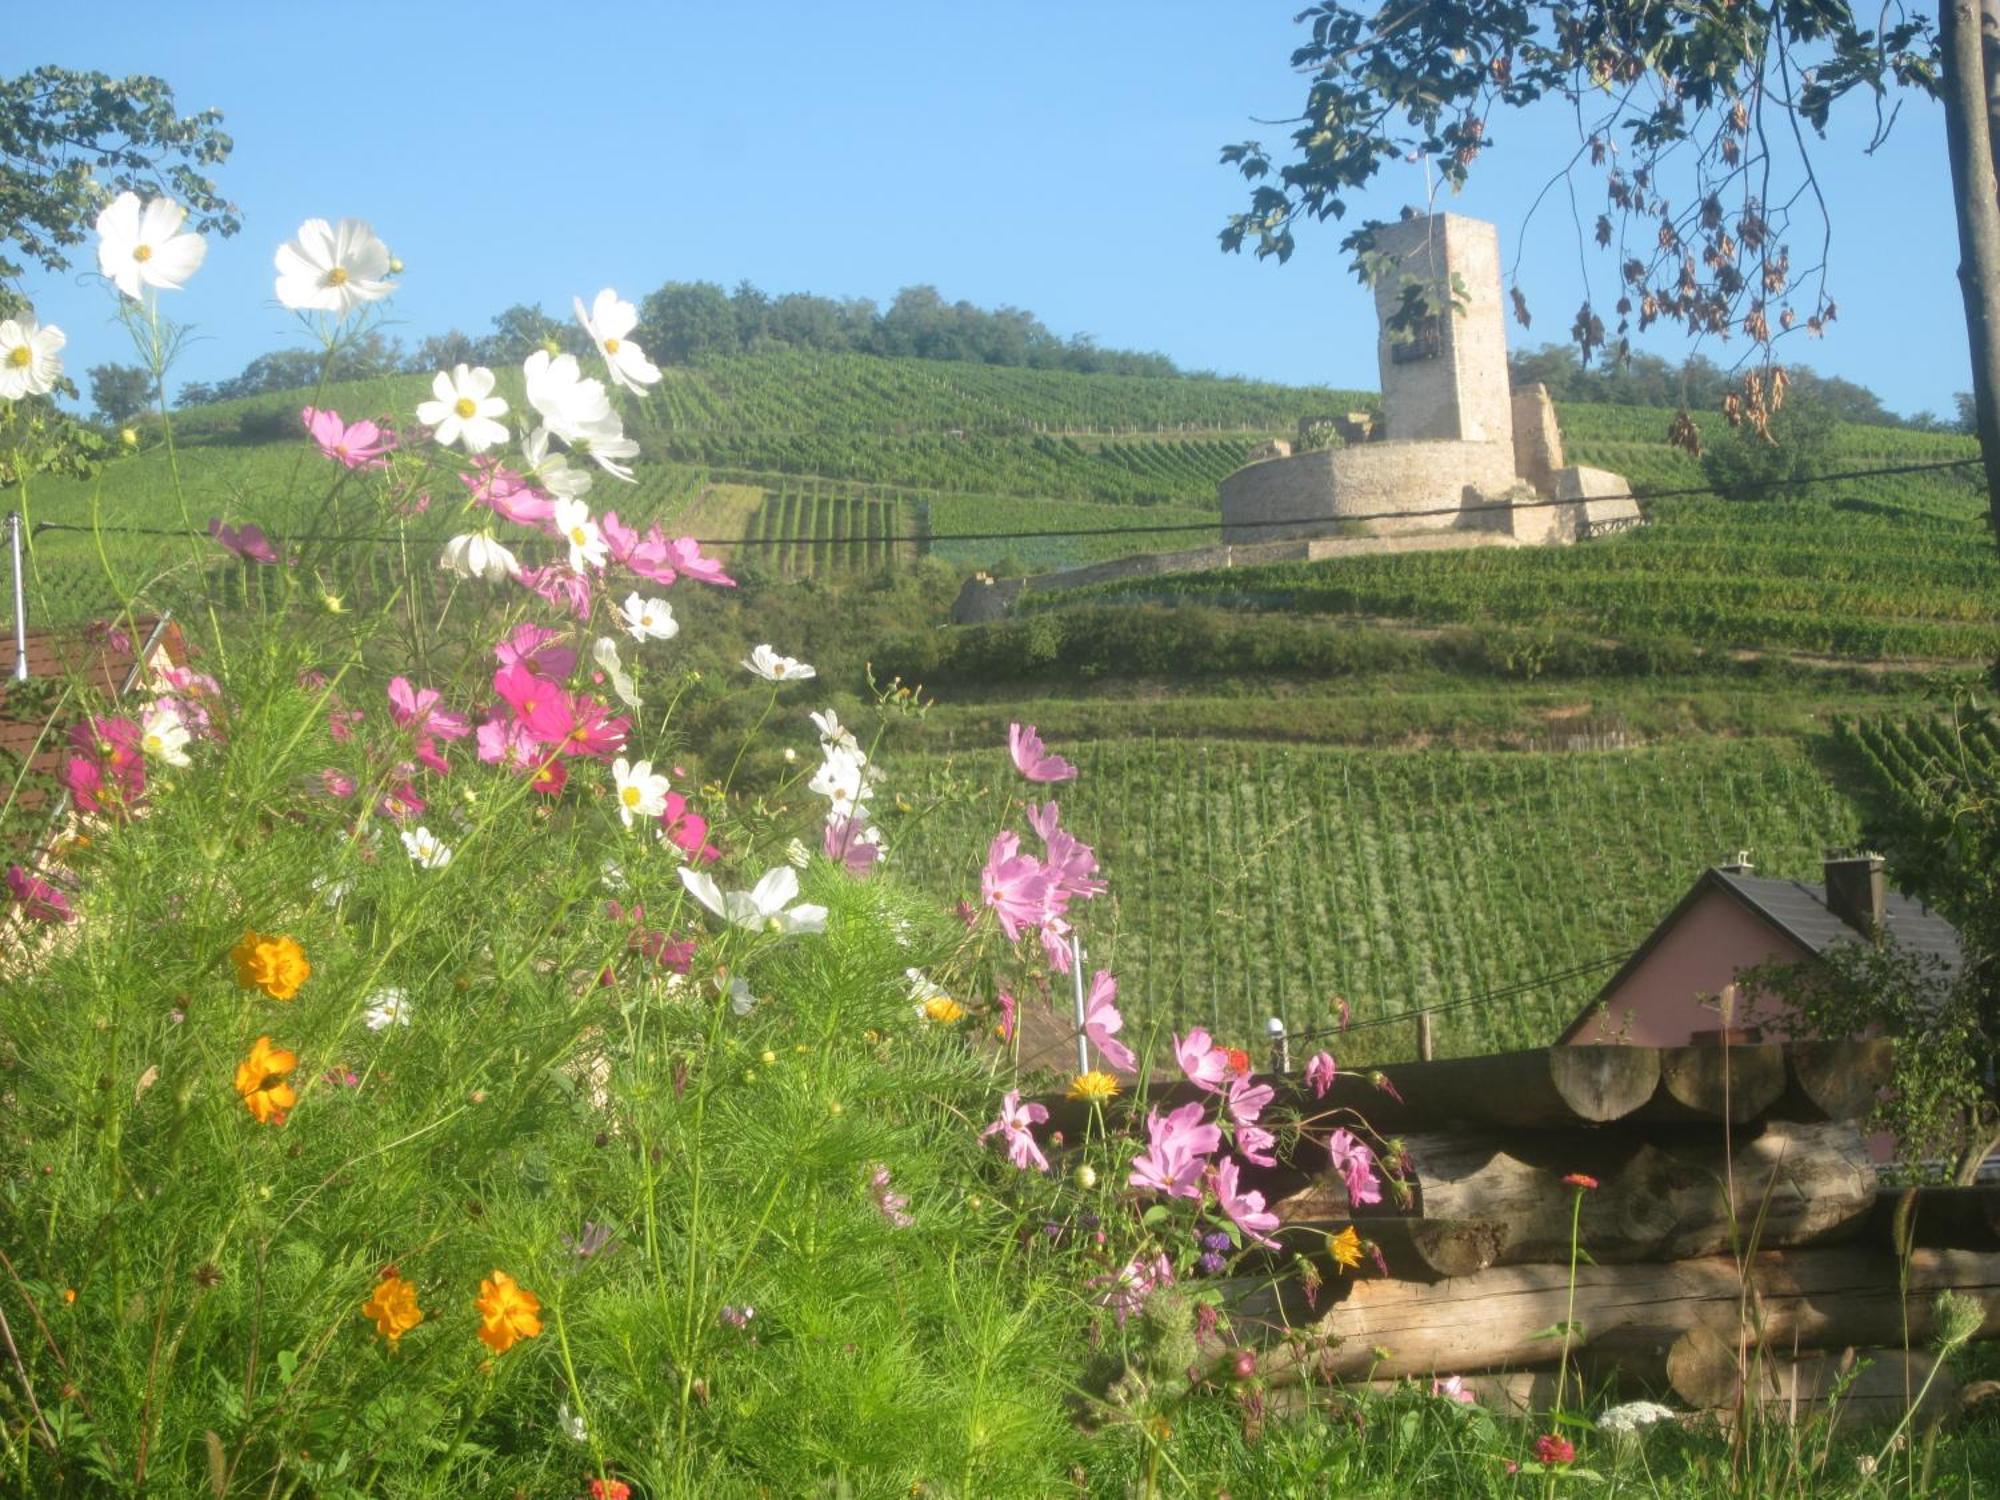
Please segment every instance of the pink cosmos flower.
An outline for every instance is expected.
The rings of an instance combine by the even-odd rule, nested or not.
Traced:
[[[354,778],[336,768],[328,767],[319,774],[323,788],[328,795],[337,798],[345,798],[353,795],[357,789],[357,784]]]
[[[1238,1192],[1239,1167],[1233,1159],[1224,1158],[1214,1171],[1214,1186],[1219,1206],[1236,1225],[1246,1238],[1271,1249],[1278,1249],[1277,1242],[1269,1237],[1268,1231],[1277,1228],[1280,1222],[1276,1214],[1266,1211],[1264,1195],[1256,1190]]]
[[[554,499],[534,487],[525,476],[492,460],[477,456],[472,460],[474,472],[457,476],[471,492],[473,502],[488,508],[505,519],[519,524],[546,529],[554,514]]]
[[[576,665],[579,653],[565,643],[565,637],[559,632],[547,629],[530,621],[524,621],[494,647],[495,655],[503,667],[519,665],[532,673],[559,681],[568,677]]]
[[[1033,1137],[1029,1126],[1045,1122],[1048,1116],[1046,1106],[1033,1102],[1022,1104],[1018,1089],[1004,1096],[999,1116],[981,1135],[982,1141],[1000,1133],[1004,1137],[1010,1161],[1018,1168],[1025,1170],[1031,1167],[1044,1172],[1049,1171],[1049,1164]]]
[[[663,837],[686,855],[691,863],[699,864],[712,863],[720,857],[720,849],[706,841],[710,824],[706,818],[692,810],[685,796],[672,790],[666,794],[664,809],[660,818]],[[683,771],[676,767],[676,774],[685,775]]]
[[[1060,826],[1060,808],[1054,799],[1040,805],[1029,803],[1025,805],[1025,816],[1030,826],[1045,844],[1055,836]]]
[[[1193,1100],[1163,1117],[1155,1110],[1149,1110],[1147,1124],[1149,1147],[1133,1160],[1128,1185],[1136,1189],[1163,1192],[1170,1196],[1200,1199],[1202,1179],[1210,1155],[1218,1149],[1222,1140],[1219,1128],[1203,1120],[1203,1106]]]
[[[916,1221],[907,1211],[908,1197],[892,1190],[890,1169],[886,1165],[876,1164],[871,1169],[869,1185],[871,1196],[877,1208],[893,1227],[900,1229],[911,1227]]]
[[[377,810],[381,815],[397,822],[404,822],[425,812],[427,803],[410,779],[415,768],[413,763],[405,763],[396,771],[401,783],[391,789],[378,801]]]
[[[1241,1124],[1236,1127],[1234,1138],[1236,1147],[1246,1160],[1261,1167],[1271,1168],[1277,1165],[1275,1154],[1276,1136],[1262,1126],[1251,1124]]]
[[[262,529],[254,523],[246,522],[241,528],[225,525],[219,517],[211,517],[208,527],[208,534],[222,546],[246,560],[268,565],[275,565],[279,560],[276,550]]]
[[[567,609],[577,620],[588,620],[591,612],[591,584],[589,578],[566,567],[552,564],[539,570],[522,569],[517,578],[521,585],[558,607]]]
[[[1314,1092],[1315,1098],[1323,1098],[1334,1082],[1338,1073],[1336,1061],[1330,1053],[1323,1051],[1317,1053],[1308,1061],[1305,1071],[1305,1079]]]
[[[1112,1311],[1116,1323],[1122,1328],[1128,1317],[1140,1311],[1152,1291],[1175,1282],[1171,1262],[1163,1252],[1155,1252],[1152,1256],[1136,1255],[1115,1272],[1093,1278],[1086,1284],[1091,1290],[1102,1289],[1097,1302]]]
[[[997,834],[989,847],[989,856],[982,873],[982,900],[993,909],[1009,942],[1017,940],[1023,930],[1044,921],[1049,877],[1034,856],[1020,854],[1018,835],[1010,831]]]
[[[330,736],[338,743],[347,743],[353,739],[355,726],[364,721],[365,713],[358,709],[346,709],[334,704],[328,708],[328,727]]]
[[[1327,1145],[1330,1162],[1342,1173],[1350,1203],[1356,1206],[1381,1202],[1381,1192],[1378,1178],[1374,1169],[1374,1158],[1371,1149],[1343,1127],[1332,1132]]]
[[[702,556],[696,539],[684,535],[667,543],[667,560],[680,573],[697,581],[719,587],[736,587],[736,581],[724,573],[719,560]]]
[[[65,757],[57,774],[58,781],[65,789],[80,812],[94,814],[102,811],[105,804],[103,774],[96,761],[78,756]]]
[[[396,434],[367,419],[345,425],[338,413],[307,406],[301,412],[302,420],[323,456],[341,463],[349,470],[386,468],[386,454],[397,447]]]
[[[828,858],[840,864],[852,875],[866,875],[880,857],[881,849],[878,843],[862,836],[869,830],[863,818],[832,815],[827,819],[823,837],[823,849]]]
[[[533,770],[531,777],[531,789],[538,793],[553,796],[559,795],[565,786],[568,778],[568,768],[558,759],[552,758]]]
[[[583,694],[579,694],[570,702],[575,719],[562,747],[562,754],[605,760],[613,758],[623,749],[630,726],[629,718],[612,714],[608,707]]]
[[[1016,999],[1008,992],[1002,991],[997,994],[997,1004],[1002,1018],[995,1029],[1002,1042],[1012,1042],[1016,1024],[1018,1007]]]
[[[1097,1048],[1105,1063],[1118,1072],[1130,1073],[1136,1068],[1136,1057],[1128,1047],[1114,1035],[1122,1029],[1122,1015],[1115,1003],[1117,985],[1114,976],[1107,971],[1099,970],[1094,974],[1085,1005],[1084,1033],[1089,1042]]]
[[[65,892],[51,883],[27,871],[18,864],[11,864],[6,871],[6,884],[15,901],[21,905],[24,916],[31,920],[46,923],[68,923],[76,920],[76,915]]]
[[[1240,1125],[1253,1124],[1259,1120],[1263,1109],[1276,1096],[1274,1087],[1267,1084],[1258,1084],[1245,1076],[1230,1079],[1227,1090],[1227,1107],[1232,1119]]]
[[[435,748],[434,739],[451,741],[465,738],[472,730],[466,717],[440,708],[441,696],[435,689],[414,689],[407,679],[399,675],[390,680],[387,690],[394,721],[412,735],[418,760],[441,774],[448,772],[448,765]]]
[[[1185,1039],[1175,1036],[1174,1043],[1176,1059],[1188,1079],[1198,1087],[1209,1092],[1220,1092],[1231,1071],[1227,1051],[1216,1047],[1205,1029],[1197,1027],[1190,1030]]]
[[[58,781],[67,789],[79,810],[87,814],[133,806],[143,797],[146,781],[139,725],[133,720],[115,716],[91,716],[72,726],[68,738],[74,754],[65,759],[58,773]]]
[[[1034,727],[1012,723],[1009,727],[1009,749],[1016,769],[1030,782],[1047,783],[1071,780],[1077,776],[1077,769],[1072,763],[1047,752]]]
[[[613,922],[629,923],[632,929],[627,938],[627,948],[679,974],[689,974],[696,943],[691,939],[675,941],[663,930],[646,928],[644,907],[636,903],[627,910],[615,899],[607,902],[607,912]]]
[[[1071,927],[1057,912],[1048,910],[1053,901],[1045,900],[1043,920],[1038,935],[1046,958],[1054,972],[1066,976],[1071,973],[1073,960],[1069,942]]]
[[[493,678],[494,690],[513,712],[519,726],[539,743],[560,744],[566,741],[575,724],[575,714],[569,692],[557,683],[538,675],[520,661],[496,671]]]
[[[1455,1374],[1447,1377],[1433,1378],[1430,1395],[1459,1404],[1468,1405],[1475,1405],[1475,1397],[1473,1392],[1465,1387],[1462,1375]]]

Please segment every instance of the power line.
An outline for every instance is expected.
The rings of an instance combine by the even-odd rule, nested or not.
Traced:
[[[1423,1015],[1439,1015],[1516,996],[1587,975],[1624,962],[1637,950],[1629,949],[1559,971],[1430,1006],[1419,1007],[1389,1016],[1372,1018],[1342,1026],[1332,1026],[1309,1031],[1288,1033],[1290,1042],[1309,1041],[1384,1026],[1410,1022]]]
[[[1722,487],[1703,485],[1641,493],[1629,492],[1558,499],[1506,500],[1414,509],[1227,522],[1231,531],[1345,522],[1430,519],[1611,501],[1650,502],[1724,494]],[[836,538],[825,536],[781,538],[769,545],[806,546],[843,541],[884,545],[1054,539],[1217,531],[1226,523],[1219,517],[1212,521],[1163,523],[1156,525],[1055,528],[988,532],[920,533]],[[1985,463],[1980,457],[1851,470],[1763,482],[1755,487],[1760,494],[1847,481],[1965,468]],[[306,542],[441,544],[450,538],[381,534],[301,533],[273,541]],[[48,531],[179,537],[191,535],[186,529],[84,525],[39,520],[31,529],[36,536]],[[739,537],[693,539],[701,547],[752,547],[767,544],[761,539]]]

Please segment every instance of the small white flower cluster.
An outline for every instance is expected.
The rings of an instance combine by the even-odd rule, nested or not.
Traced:
[[[1619,1435],[1628,1435],[1660,1422],[1674,1420],[1678,1414],[1672,1409],[1658,1403],[1641,1400],[1609,1408],[1600,1414],[1596,1424],[1600,1430]]]
[[[841,724],[834,709],[809,714],[819,733],[822,761],[806,785],[809,791],[827,799],[828,853],[852,867],[867,868],[880,854],[880,831],[868,822],[864,804],[872,798],[880,775],[851,730]]]

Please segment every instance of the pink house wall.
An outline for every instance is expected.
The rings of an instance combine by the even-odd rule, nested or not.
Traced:
[[[1806,948],[1789,938],[1724,891],[1705,890],[1605,999],[1598,1011],[1568,1040],[1575,1043],[1624,1042],[1638,1045],[1669,1046],[1688,1045],[1698,1033],[1715,1031],[1724,1024],[1717,1008],[1699,997],[1719,994],[1742,970],[1772,961],[1795,961],[1811,956]],[[1732,1027],[1762,1027],[1762,1040],[1785,1040],[1785,1019],[1775,1005],[1743,994]]]

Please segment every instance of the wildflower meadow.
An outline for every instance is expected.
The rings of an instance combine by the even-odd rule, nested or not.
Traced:
[[[1303,1143],[1330,1163],[1352,1212],[1407,1194],[1396,1144],[1344,1093],[1339,1040],[1302,1058],[1298,1102],[1256,1077],[1245,1038],[1145,1026],[1121,1013],[1116,969],[1079,957],[1109,886],[1064,800],[1081,773],[1061,745],[1016,722],[993,785],[901,788],[884,731],[927,710],[915,685],[828,681],[785,639],[693,643],[699,598],[738,581],[667,515],[621,514],[619,497],[647,458],[632,432],[660,372],[634,338],[634,306],[606,287],[574,303],[591,356],[539,349],[517,369],[444,368],[411,411],[347,411],[301,402],[290,483],[211,515],[180,490],[160,496],[159,584],[184,654],[151,659],[122,696],[72,683],[51,718],[62,797],[42,839],[12,852],[0,1006],[0,1491],[25,1496],[491,1497],[1220,1495],[1981,1494],[2000,1484],[1992,1443],[1909,1424],[1884,1432],[1748,1421],[1727,1432],[1653,1403],[1613,1402],[1565,1362],[1552,1405],[1517,1420],[1477,1406],[1460,1376],[1267,1388],[1231,1287],[1280,1283],[1309,1304],[1384,1268],[1361,1211],[1309,1255],[1281,1243],[1260,1173]],[[0,404],[48,394],[77,345],[130,336],[158,385],[185,336],[171,305],[205,256],[178,203],[124,193],[95,222],[108,325],[91,333],[0,321]],[[272,295],[334,357],[379,320],[405,269],[368,223],[311,219],[274,252]],[[898,879],[900,838],[963,825],[975,800],[987,821],[958,847],[956,907]],[[1069,1035],[1077,1064],[1054,1086],[1017,1076],[1018,1047],[1035,1026]],[[399,584],[362,600],[342,580],[388,553]],[[732,699],[724,731],[690,733],[687,705]],[[102,630],[149,640],[153,606],[136,604]],[[16,500],[33,522],[33,463]]]

